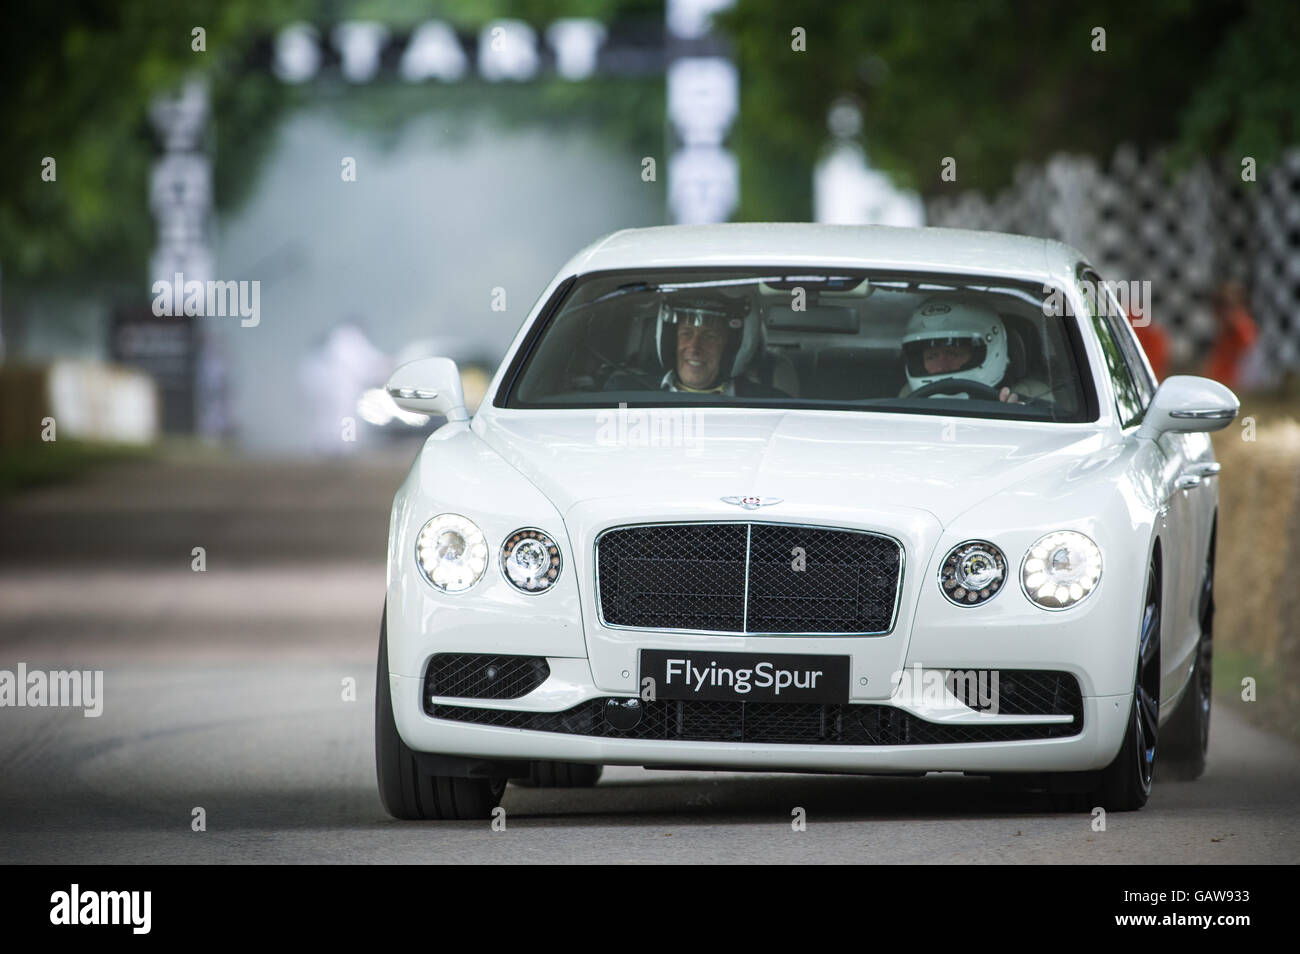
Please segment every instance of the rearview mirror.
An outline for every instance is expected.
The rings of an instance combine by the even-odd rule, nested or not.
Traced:
[[[463,422],[469,419],[464,400],[462,384],[456,362],[446,357],[430,357],[404,364],[393,373],[385,386],[388,393],[400,409],[421,414],[441,416],[452,422]]]
[[[1194,376],[1180,375],[1167,378],[1159,387],[1154,395],[1138,432],[1138,436],[1154,440],[1165,432],[1207,432],[1222,429],[1234,420],[1239,410],[1239,401],[1230,389],[1211,379]]]

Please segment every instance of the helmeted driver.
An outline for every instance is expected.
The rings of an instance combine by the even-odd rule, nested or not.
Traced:
[[[748,300],[718,293],[690,291],[666,293],[660,302],[655,331],[655,345],[660,365],[666,372],[660,382],[661,389],[689,393],[711,393],[742,397],[784,397],[784,392],[744,377],[758,351],[761,332]],[[614,375],[606,385],[606,389],[617,389],[628,386],[621,375]]]
[[[954,382],[950,389],[935,392],[943,396],[977,396],[958,390],[958,381],[969,381],[996,390],[1000,402],[1014,403],[1045,395],[1049,389],[1044,383],[1035,379],[1007,380],[1010,368],[1007,332],[1004,322],[992,308],[962,297],[931,297],[917,307],[908,320],[902,340],[907,382],[899,396],[904,397],[925,386],[950,380]]]

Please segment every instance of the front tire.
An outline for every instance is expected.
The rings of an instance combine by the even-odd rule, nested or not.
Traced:
[[[1154,770],[1158,725],[1160,681],[1161,580],[1159,563],[1153,562],[1148,571],[1146,596],[1139,634],[1138,655],[1130,717],[1124,739],[1113,761],[1103,770],[1089,789],[1077,794],[1067,792],[1074,775],[1065,773],[1054,778],[1052,787],[1067,789],[1066,793],[1053,796],[1054,808],[1069,811],[1089,811],[1098,806],[1110,811],[1133,811],[1144,807],[1150,795]]]
[[[375,748],[378,791],[385,810],[395,818],[403,820],[458,820],[487,819],[500,802],[506,786],[506,779],[460,778],[432,775],[421,771],[414,753],[399,736],[393,715],[386,636],[386,605],[379,640],[375,697]]]

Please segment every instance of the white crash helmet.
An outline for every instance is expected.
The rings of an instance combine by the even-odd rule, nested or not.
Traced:
[[[917,307],[908,320],[902,340],[908,386],[912,391],[934,382],[950,379],[969,380],[997,388],[1006,376],[1009,364],[1006,327],[993,308],[958,296],[931,297]],[[926,372],[923,357],[925,348],[934,346],[965,346],[971,348],[972,357],[960,370],[932,374]]]
[[[723,380],[738,377],[747,370],[759,346],[760,330],[756,314],[751,311],[748,299],[713,293],[675,292],[664,296],[660,303],[656,331],[656,348],[661,365],[666,370],[676,369],[676,328],[682,324],[707,325],[724,329],[730,334],[720,362]]]

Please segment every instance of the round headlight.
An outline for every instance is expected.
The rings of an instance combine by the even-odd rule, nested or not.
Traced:
[[[457,593],[469,589],[482,577],[486,567],[488,550],[485,536],[474,522],[458,514],[446,513],[434,517],[425,524],[417,539],[417,561],[424,576],[435,588],[447,593]]]
[[[550,588],[558,578],[562,567],[562,560],[559,548],[548,535],[536,529],[521,529],[512,534],[503,544],[500,555],[502,573],[510,583],[521,591],[532,594],[540,593]]]
[[[1101,552],[1095,542],[1084,534],[1072,531],[1057,531],[1043,536],[1031,546],[1022,563],[1021,574],[1022,588],[1031,601],[1045,609],[1060,610],[1076,605],[1096,589],[1102,572]]]
[[[946,555],[940,569],[939,579],[941,591],[953,603],[964,606],[978,605],[992,599],[1001,589],[1005,583],[1007,575],[1007,563],[1001,550],[990,542],[973,539],[959,544]]]

